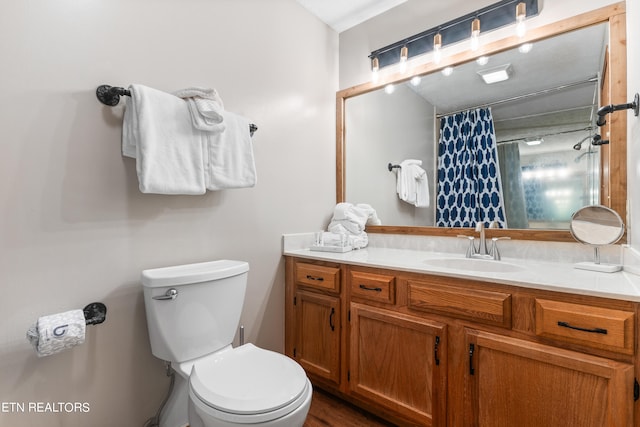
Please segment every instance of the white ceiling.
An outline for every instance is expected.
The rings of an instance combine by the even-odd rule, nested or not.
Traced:
[[[295,0],[300,4],[317,17],[339,33],[397,6],[408,0]]]

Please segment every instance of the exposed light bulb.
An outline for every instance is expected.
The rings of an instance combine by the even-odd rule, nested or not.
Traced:
[[[440,33],[437,33],[434,37],[433,47],[434,55],[434,63],[438,64],[441,62],[442,56],[441,47],[442,49],[442,37]]]
[[[401,49],[400,54],[400,72],[404,74],[407,70],[408,50],[407,46],[403,46]]]
[[[480,20],[476,17],[472,22],[471,28],[471,32],[470,47],[472,51],[474,51],[478,50],[479,46],[480,24]]]
[[[444,76],[450,76],[453,72],[453,67],[449,67],[451,66],[445,68],[441,71]]]
[[[421,81],[421,77],[419,76],[414,76],[410,81],[410,82],[413,86],[417,86],[419,85]]]
[[[477,58],[476,61],[477,64],[482,66],[487,64],[489,61],[489,57],[485,56],[481,56]]]
[[[373,57],[371,66],[372,72],[372,79],[373,83],[377,83],[379,79],[379,61],[377,57]]]
[[[526,2],[519,2],[516,7],[516,32],[517,36],[523,38],[526,33],[526,25],[525,21],[526,17]]]
[[[384,89],[386,94],[392,94],[395,90],[395,86],[392,84],[387,84]]]

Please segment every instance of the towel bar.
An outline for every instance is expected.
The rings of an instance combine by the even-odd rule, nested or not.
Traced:
[[[131,92],[123,87],[116,87],[108,85],[100,85],[96,90],[96,95],[99,101],[104,104],[108,106],[114,106],[118,105],[121,96],[131,96]],[[251,137],[258,129],[258,128],[255,124],[251,123],[249,127]]]
[[[388,164],[388,169],[390,172],[394,169],[399,169],[402,167],[399,165],[394,165],[391,163]]]

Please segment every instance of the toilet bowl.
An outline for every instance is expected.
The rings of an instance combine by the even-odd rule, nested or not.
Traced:
[[[312,393],[312,387],[303,370],[296,362],[280,354],[258,348],[250,343],[239,347],[219,352],[193,366],[189,379],[189,419],[191,427],[217,427],[236,426],[249,424],[263,426],[302,426],[309,409]]]
[[[141,273],[152,354],[170,363],[175,372],[175,383],[160,420],[160,427],[221,427],[246,425],[268,427],[300,427],[304,424],[312,398],[312,386],[301,366],[293,360],[282,354],[259,348],[249,343],[234,348],[231,344],[237,328],[244,299],[249,265],[242,261],[221,260],[209,262],[147,270]]]

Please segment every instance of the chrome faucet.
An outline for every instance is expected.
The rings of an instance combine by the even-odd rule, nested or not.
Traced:
[[[478,248],[475,244],[475,236],[457,236],[469,239],[469,244],[465,256],[468,258],[475,258],[495,260],[501,260],[497,245],[497,240],[510,239],[509,237],[495,237],[491,239],[492,243],[490,249],[487,248],[484,222],[478,222],[474,230],[480,234]],[[497,228],[498,226],[496,222],[492,221],[489,226],[489,228]]]

